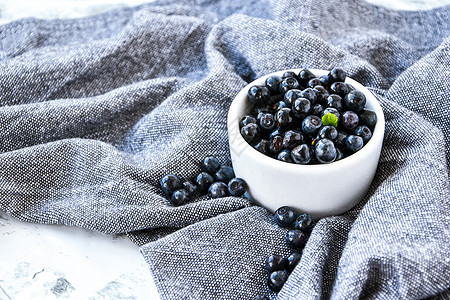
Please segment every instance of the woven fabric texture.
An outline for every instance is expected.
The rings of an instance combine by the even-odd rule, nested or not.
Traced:
[[[0,26],[0,209],[23,221],[78,226],[109,234],[126,234],[139,246],[156,282],[161,299],[251,299],[258,295],[266,295],[272,299],[444,299],[450,296],[450,206],[449,202],[450,122],[450,6],[424,11],[392,11],[357,0],[255,1],[222,1],[166,0],[73,20],[52,20],[24,19]],[[242,198],[232,197],[213,199],[201,196],[182,206],[172,207],[159,189],[159,178],[171,172],[188,180],[200,172],[200,163],[205,156],[214,155],[224,164],[231,164],[226,126],[227,110],[234,96],[250,81],[265,74],[288,68],[330,69],[336,66],[344,68],[348,75],[368,87],[380,102],[386,117],[385,137],[378,170],[368,194],[355,208],[344,214],[319,220],[302,254],[301,260],[278,295],[268,290],[264,262],[269,254],[287,255],[293,251],[283,241],[286,230],[276,226],[270,213]]]

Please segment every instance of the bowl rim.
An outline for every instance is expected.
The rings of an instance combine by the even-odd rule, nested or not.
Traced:
[[[342,168],[354,163],[363,158],[366,153],[376,151],[379,143],[383,141],[385,128],[385,120],[382,108],[375,96],[364,85],[349,77],[346,78],[345,83],[349,83],[357,90],[363,92],[366,97],[367,102],[370,102],[369,109],[375,112],[377,116],[377,121],[371,138],[368,143],[364,145],[362,149],[340,160],[324,164],[306,164],[306,165],[291,163],[287,163],[265,155],[255,149],[243,139],[240,133],[239,122],[242,117],[239,117],[242,113],[239,108],[248,101],[247,94],[249,87],[256,85],[264,85],[266,78],[275,75],[280,76],[287,71],[292,71],[297,74],[306,68],[293,68],[274,72],[261,76],[249,83],[243,88],[239,92],[235,97],[232,102],[229,109],[227,119],[228,131],[230,147],[234,144],[240,144],[242,148],[241,152],[248,151],[248,155],[255,155],[254,159],[266,164],[270,164],[275,168],[287,168],[293,171],[307,170],[311,172],[319,171],[321,172],[325,169],[329,170],[332,168]],[[309,70],[318,77],[329,73],[329,70],[307,68]],[[247,102],[246,108],[253,106]],[[234,139],[230,139],[230,135],[234,135]]]

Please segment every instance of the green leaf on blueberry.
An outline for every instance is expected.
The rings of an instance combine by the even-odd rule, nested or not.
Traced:
[[[338,125],[338,117],[336,115],[329,112],[322,116],[322,120],[323,126],[330,125],[337,127]]]

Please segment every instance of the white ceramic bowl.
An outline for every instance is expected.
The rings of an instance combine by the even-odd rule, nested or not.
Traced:
[[[372,137],[366,145],[359,151],[341,160],[329,164],[301,165],[279,161],[262,154],[250,146],[241,136],[239,128],[239,121],[253,108],[247,97],[248,89],[254,85],[264,85],[265,79],[272,75],[281,76],[287,69],[263,76],[252,82],[241,90],[232,102],[228,114],[228,129],[231,157],[233,166],[236,176],[244,179],[248,183],[249,191],[255,202],[273,212],[281,206],[287,205],[296,208],[298,212],[307,213],[316,219],[327,216],[340,214],[350,209],[358,203],[366,194],[376,172],[384,135],[385,123],[383,111],[375,97],[364,86],[348,77],[345,82],[364,93],[366,97],[366,107],[377,114],[377,122]],[[329,71],[310,69],[317,77],[328,74]],[[290,69],[297,74],[302,69]]]

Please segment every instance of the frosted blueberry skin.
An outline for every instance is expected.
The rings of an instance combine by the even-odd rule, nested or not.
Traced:
[[[335,142],[338,136],[338,132],[335,126],[327,125],[322,127],[321,127],[318,132],[318,139],[328,139],[334,142]]]
[[[291,126],[294,120],[293,121],[292,113],[291,109],[287,108],[281,108],[275,115],[275,119],[278,123],[278,126],[281,128],[285,128]]]
[[[281,271],[281,270],[270,273],[268,280],[268,285],[271,290],[277,293],[278,292],[279,292],[288,278],[288,274],[286,271]]]
[[[281,84],[282,78],[279,76],[274,75],[269,77],[265,80],[265,86],[269,91],[271,95],[276,95],[280,94],[279,88],[280,82]]]
[[[221,165],[218,159],[212,156],[208,156],[210,157],[206,157],[202,162],[202,170],[206,172],[213,173],[217,171]]]
[[[291,151],[287,149],[283,149],[277,156],[277,158],[278,160],[290,163],[292,162],[291,155]]]
[[[307,88],[301,91],[301,97],[304,98],[308,99],[310,101],[311,105],[313,105],[315,104],[317,100],[317,96],[315,92],[312,88]]]
[[[228,183],[228,191],[230,195],[235,196],[242,196],[247,190],[247,185],[245,181],[243,179],[239,178],[232,178]]]
[[[348,131],[351,131],[357,127],[359,123],[359,118],[357,114],[355,112],[351,111],[345,111],[341,116],[340,120],[340,124],[342,127],[343,128]]]
[[[183,187],[189,194],[191,196],[195,195],[197,191],[197,186],[190,181],[186,181],[183,183]]]
[[[286,149],[290,150],[303,143],[304,139],[304,137],[301,131],[297,130],[290,130],[286,132],[285,133],[283,139],[283,148]]]
[[[330,94],[329,93],[323,86],[315,86],[313,89],[316,95],[316,102],[317,104],[326,105],[326,101]]]
[[[282,149],[283,151],[283,137],[278,135],[276,135],[269,140],[269,152],[275,155],[279,155],[278,154]]]
[[[263,113],[259,119],[259,127],[265,131],[269,131],[273,129],[275,125],[275,121],[273,115],[269,113]]]
[[[294,230],[289,230],[286,234],[285,239],[288,245],[292,247],[297,249],[301,249],[305,246],[307,239],[307,238],[306,234],[302,232],[303,231],[296,229],[292,229]]]
[[[299,84],[304,87],[307,87],[308,82],[312,79],[316,77],[309,69],[302,69],[297,76],[298,78]]]
[[[302,97],[301,90],[299,89],[290,89],[292,90],[288,90],[284,95],[283,100],[289,109],[291,107],[295,100]]]
[[[310,113],[311,108],[311,104],[310,100],[307,99],[302,97],[295,100],[292,106],[292,112],[295,117],[303,119],[304,118]]]
[[[343,104],[342,97],[338,95],[335,94],[331,94],[333,95],[328,96],[326,106],[334,108],[340,112],[344,109]]]
[[[248,98],[250,102],[256,106],[263,106],[268,104],[270,99],[270,93],[268,88],[264,86],[252,86],[248,91]]]
[[[283,78],[281,79],[285,79],[290,77],[293,78],[295,78],[298,82],[298,77],[296,73],[292,71],[287,71],[283,73],[281,77]]]
[[[297,215],[296,211],[291,207],[287,206],[282,206],[276,210],[274,215],[274,219],[278,226],[283,227],[287,227],[291,225],[296,221]]]
[[[257,122],[256,118],[254,118],[254,117],[250,115],[245,115],[247,116],[244,116],[241,120],[239,124],[239,128],[241,128],[248,124],[252,123],[256,124]]]
[[[377,121],[377,117],[374,111],[368,110],[363,110],[363,111],[360,115],[360,124],[368,126],[371,130],[373,130],[375,126]]]
[[[334,82],[330,87],[330,91],[331,93],[336,94],[342,97],[343,98],[345,97],[348,92],[349,94],[349,88],[346,83],[342,82]]]
[[[312,79],[308,81],[307,86],[307,87],[312,88],[314,88],[316,86],[320,86],[321,84],[321,80],[320,82],[319,78],[312,78]]]
[[[338,118],[338,122],[339,122],[341,118],[341,114],[336,108],[332,107],[327,107],[323,110],[321,118],[322,117],[328,113],[332,113],[333,114]]]
[[[336,160],[336,149],[334,143],[330,140],[326,138],[325,138],[318,140],[315,146],[315,158],[321,163],[330,163]]]
[[[212,183],[208,190],[208,195],[210,199],[220,198],[228,196],[228,186],[224,183],[219,181],[217,182]]]
[[[288,259],[280,255],[275,254],[268,256],[265,262],[265,269],[270,273],[275,272],[273,271],[283,270],[287,268],[288,264]]]
[[[174,191],[183,188],[183,184],[181,178],[176,175],[172,174],[168,174],[161,178],[160,182],[160,186],[163,193],[170,197]]]
[[[306,164],[310,163],[313,157],[313,153],[310,148],[307,144],[302,144],[298,146],[291,150],[291,157],[293,162],[297,164]]]
[[[170,201],[172,205],[177,206],[183,205],[186,202],[190,200],[189,196],[190,198],[189,192],[184,189],[181,189],[174,191],[171,197],[170,196]]]
[[[336,68],[338,67],[334,68],[329,72],[328,77],[330,81],[330,83],[339,82],[344,82],[346,78],[346,72],[341,68]]]
[[[254,149],[255,149],[261,153],[265,155],[270,156],[269,147],[269,141],[265,139],[261,139],[254,147]]]
[[[315,104],[312,108],[311,107],[310,114],[315,115],[321,117],[322,117],[322,116],[324,109],[323,105],[319,104]]]

